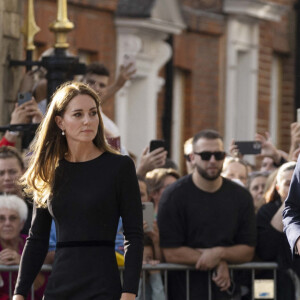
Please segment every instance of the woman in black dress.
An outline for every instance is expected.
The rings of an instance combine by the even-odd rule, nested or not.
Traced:
[[[293,261],[290,252],[288,241],[283,231],[283,225],[282,214],[284,207],[284,201],[288,194],[291,180],[296,164],[295,162],[286,162],[278,170],[278,172],[273,184],[267,192],[266,195],[266,202],[260,209],[257,214],[257,228],[258,232],[257,247],[257,254],[259,258],[265,261],[277,262],[279,266],[277,274],[277,300],[292,300],[299,298],[295,296],[298,291],[294,288],[297,286],[296,281],[300,274],[300,261],[295,260]]]
[[[55,221],[57,233],[57,248],[52,271],[44,295],[45,300],[87,299],[108,300],[134,300],[137,292],[142,261],[143,241],[142,211],[138,185],[133,162],[129,157],[116,154],[107,144],[104,135],[104,130],[99,108],[99,100],[94,91],[84,84],[71,82],[64,85],[55,92],[47,113],[39,128],[32,148],[33,154],[31,164],[22,179],[26,192],[31,194],[34,200],[34,209],[31,229],[23,254],[13,300],[24,300],[35,277],[42,265],[47,252],[52,217]],[[122,287],[114,251],[114,242],[120,215],[122,217],[124,230],[125,262],[125,271]]]

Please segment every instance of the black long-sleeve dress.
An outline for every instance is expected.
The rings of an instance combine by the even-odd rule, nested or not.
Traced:
[[[271,221],[274,216],[282,204],[280,197],[277,197],[275,200],[264,205],[260,209],[257,214],[257,225],[258,239],[256,251],[259,257],[260,258],[265,261],[277,262],[279,266],[277,281],[277,299],[282,300],[286,300],[295,299],[294,284],[287,270],[290,269],[294,271],[299,277],[300,273],[300,261],[292,260],[292,256],[290,252],[289,244],[286,236],[284,233],[277,230],[271,225]]]
[[[80,299],[115,300],[120,298],[121,292],[137,293],[140,273],[142,263],[143,241],[142,210],[139,190],[133,161],[128,157],[105,152],[95,159],[85,162],[74,163],[62,160],[57,168],[52,200],[48,204],[48,209],[34,207],[32,224],[21,262],[18,279],[15,290],[15,294],[26,295],[45,258],[47,252],[52,216],[55,221],[57,233],[57,248],[52,272],[45,291],[45,300]],[[119,273],[114,250],[114,242],[120,215],[123,221],[125,242],[125,267],[123,287],[121,285]]]

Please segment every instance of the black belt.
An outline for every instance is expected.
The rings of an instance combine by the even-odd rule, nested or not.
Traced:
[[[71,241],[61,242],[57,242],[56,246],[57,248],[72,247],[102,247],[100,246],[114,247],[115,245],[114,241],[110,241],[106,240],[99,241],[95,240],[96,241],[87,240],[89,241]]]

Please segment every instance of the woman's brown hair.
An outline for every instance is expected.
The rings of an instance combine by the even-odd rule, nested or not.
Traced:
[[[95,101],[99,120],[99,128],[96,136],[92,142],[102,151],[106,151],[116,153],[107,143],[104,134],[104,128],[99,106],[100,106],[100,101],[96,93],[84,83],[74,82],[67,82],[58,88],[54,94],[45,116],[37,130],[35,137],[31,146],[32,155],[29,166],[27,170],[20,180],[21,183],[24,187],[24,191],[32,197],[38,207],[47,207],[47,202],[51,197],[55,174],[55,170],[58,165],[59,160],[63,159],[65,155],[68,151],[68,147],[66,139],[62,134],[61,130],[57,125],[55,121],[56,116],[63,116],[67,106],[72,99],[78,95],[88,95]]]

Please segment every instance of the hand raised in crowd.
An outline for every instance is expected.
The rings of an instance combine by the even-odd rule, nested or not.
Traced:
[[[7,248],[0,252],[0,264],[7,265],[19,265],[21,257],[21,255],[14,250]]]
[[[218,250],[218,247],[213,247],[215,248],[201,249],[196,249],[201,252],[201,255],[198,260],[194,268],[204,271],[210,270],[216,267],[220,262],[220,254]]]
[[[300,148],[300,123],[298,122],[293,122],[295,123],[291,123],[290,128],[291,140],[289,154],[289,159],[292,160],[297,160],[299,152],[296,150]]]
[[[239,152],[239,148],[238,147],[235,143],[235,141],[233,138],[229,147],[229,152],[232,157],[237,157],[241,159],[242,159],[243,155]]]
[[[11,125],[16,124],[26,124],[31,122],[34,123],[40,123],[43,117],[42,113],[39,109],[37,104],[33,97],[31,100],[20,105],[19,106],[16,102],[15,108],[12,113],[11,115],[11,119],[10,123]]]
[[[161,167],[165,164],[167,156],[167,151],[162,147],[156,149],[150,152],[148,147],[146,147],[143,152],[138,166],[137,169],[137,174],[144,177],[146,173],[156,168],[160,168]]]
[[[231,285],[231,282],[229,270],[227,262],[223,261],[221,261],[217,267],[215,269],[213,273],[212,279],[219,288],[220,286],[220,290],[222,291],[226,291]]]
[[[293,122],[295,123],[291,123],[290,127],[291,139],[291,143],[296,145],[295,146],[298,148],[300,145],[300,123],[298,122]]]
[[[136,71],[134,63],[132,62],[133,63],[129,63],[127,66],[121,65],[119,74],[117,78],[113,84],[107,87],[107,91],[106,91],[105,95],[102,96],[101,101],[103,103],[112,97],[115,93],[119,91],[131,77]]]
[[[282,156],[281,155],[280,151],[274,146],[271,140],[270,134],[267,132],[266,131],[264,135],[256,133],[255,138],[255,140],[260,141],[262,146],[261,151],[261,155],[265,157],[269,157],[273,159],[276,164],[279,164]]]
[[[300,153],[300,147],[298,148],[290,154],[289,159],[291,161],[297,161],[298,159],[298,157]]]
[[[20,93],[25,92],[32,92],[32,91],[34,84],[34,76],[35,70],[31,70],[27,72],[26,72],[23,77],[21,82],[19,91]]]
[[[120,71],[115,83],[117,87],[122,88],[127,81],[136,73],[136,69],[135,66],[133,62],[132,62],[127,65],[128,66],[121,65],[120,67]]]

